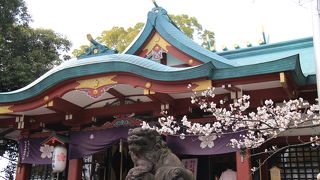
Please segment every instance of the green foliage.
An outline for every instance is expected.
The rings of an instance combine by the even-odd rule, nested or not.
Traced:
[[[28,24],[30,17],[25,6],[24,1],[20,0],[2,0],[0,3],[0,15],[1,21],[6,23],[1,23],[0,44],[0,92],[11,91],[25,86],[62,61],[60,56],[63,52],[67,52],[70,48],[71,42],[59,34],[51,30],[43,29],[33,29],[28,26]],[[64,56],[65,60],[70,57]]]
[[[97,41],[103,44],[112,49],[117,49],[120,53],[124,51],[130,44],[142,29],[145,24],[140,22],[133,27],[126,29],[122,27],[118,27],[116,26],[111,29],[102,32],[101,36],[97,37]],[[207,30],[203,30],[202,26],[195,17],[190,17],[185,14],[180,15],[169,15],[170,18],[177,26],[182,32],[192,39],[198,39],[201,41],[201,45],[207,45],[207,40],[206,36],[209,35],[209,40],[212,46],[214,42],[214,32]],[[74,56],[78,56],[84,53],[86,48],[90,46],[85,45],[81,45],[79,49],[75,49],[72,53]]]
[[[170,19],[176,24],[183,33],[189,37],[189,38],[194,39],[194,34],[200,35],[202,32],[202,25],[199,23],[195,17],[189,17],[189,16],[185,14],[179,15],[173,15],[169,14]]]
[[[12,180],[14,179],[14,174],[16,173],[16,169],[18,157],[18,144],[17,142],[13,140],[7,139],[7,144],[4,146],[0,146],[0,150],[7,152],[3,155],[2,159],[3,158],[4,158],[10,161],[9,162],[6,167],[1,172],[5,173],[5,179]]]
[[[102,32],[101,36],[97,37],[97,41],[105,45],[109,48],[114,49],[118,49],[119,53],[123,52],[126,48],[133,40],[136,36],[142,29],[144,25],[144,23],[139,22],[134,27],[130,27],[127,29],[122,28],[124,27],[120,27],[114,26],[111,30],[107,30]],[[81,45],[79,49],[75,49],[72,53],[74,56],[78,56],[84,53],[86,49],[86,48],[90,47],[87,45]]]
[[[208,46],[208,42],[209,42],[211,47],[214,47],[215,41],[215,37],[214,32],[208,30],[204,30],[200,37],[201,41],[202,39],[202,44],[200,45],[205,46],[208,48],[209,48]]]

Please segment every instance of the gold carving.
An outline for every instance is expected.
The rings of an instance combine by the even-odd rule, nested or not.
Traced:
[[[158,44],[164,51],[168,52],[167,46],[171,46],[166,40],[161,37],[159,33],[156,32],[153,36],[151,40],[149,42],[145,47],[143,50],[147,50],[147,53],[145,54],[149,54],[154,47]]]
[[[45,107],[52,107],[53,105],[53,101],[51,101],[49,102],[42,106]]]
[[[151,88],[152,84],[149,82],[148,81],[145,85],[145,86],[147,89]]]
[[[188,61],[189,66],[190,65],[192,65],[194,61],[191,59]]]
[[[148,89],[144,89],[144,95],[155,94],[155,92]]]
[[[10,108],[13,106],[0,106],[0,114],[4,114],[13,112]]]
[[[44,101],[48,101],[49,97],[50,96],[45,96],[44,99]]]
[[[89,88],[96,89],[103,86],[111,84],[115,84],[118,82],[111,80],[117,75],[109,75],[111,76],[106,76],[97,78],[82,80],[76,81],[80,84],[76,87],[76,89]]]
[[[210,80],[201,80],[203,81],[199,81],[193,82],[191,83],[197,85],[197,87],[193,89],[191,90],[195,92],[198,91],[202,91],[207,89],[211,87],[212,87],[212,81]]]
[[[286,79],[284,72],[281,72],[280,75],[280,82],[283,87],[284,88],[288,88],[288,87]]]

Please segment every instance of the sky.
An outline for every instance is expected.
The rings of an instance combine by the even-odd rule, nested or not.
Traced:
[[[216,48],[219,52],[223,44],[232,50],[234,44],[238,44],[243,47],[248,41],[255,45],[262,39],[262,25],[271,43],[301,38],[312,36],[312,20],[308,0],[157,0],[158,5],[166,9],[171,14],[185,14],[196,17],[203,28],[210,30],[215,32],[216,40]],[[154,6],[151,0],[56,0],[26,0],[27,7],[33,19],[31,26],[35,28],[45,28],[52,29],[56,32],[65,35],[73,44],[72,49],[77,48],[81,45],[89,43],[85,35],[89,33],[95,38],[100,35],[102,31],[111,29],[114,26],[121,26],[126,28],[134,26],[138,22],[146,22],[147,14]]]
[[[234,44],[238,44],[243,47],[248,41],[255,45],[262,39],[262,26],[264,26],[265,32],[269,37],[270,43],[284,41],[312,36],[312,20],[308,0],[157,0],[158,5],[166,9],[171,14],[185,14],[196,17],[200,23],[204,28],[215,32],[216,40],[216,47],[218,52],[222,45],[226,45],[231,50]],[[65,0],[25,0],[33,21],[30,25],[35,28],[42,28],[51,29],[67,37],[73,44],[72,49],[77,48],[81,45],[89,43],[85,35],[89,33],[94,37],[99,36],[102,31],[111,29],[114,26],[121,26],[126,28],[134,26],[138,22],[146,22],[147,14],[154,6],[151,0]],[[0,170],[5,163],[2,157],[0,165]]]

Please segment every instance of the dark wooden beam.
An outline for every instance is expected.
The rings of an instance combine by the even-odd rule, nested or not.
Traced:
[[[0,119],[0,128],[8,128],[9,127],[14,128],[14,127],[16,123],[15,122],[15,118],[8,118],[4,119]]]
[[[47,108],[54,111],[64,113],[72,114],[76,114],[82,111],[83,109],[79,106],[61,98],[55,98],[45,106],[47,107]]]
[[[153,100],[161,103],[166,104],[174,105],[174,98],[173,98],[169,95],[164,93],[160,93],[156,92],[158,93],[152,94],[147,95],[149,98]]]
[[[65,120],[65,114],[59,113],[53,113],[49,114],[46,114],[33,116],[31,117],[37,121],[45,123],[53,123],[60,122],[64,120]]]
[[[0,132],[0,137],[3,136],[4,136],[14,131],[16,129],[10,128],[8,128]]]
[[[125,95],[124,95],[115,89],[113,88],[112,88],[107,91],[107,92],[113,96],[119,99],[120,100],[125,98]]]

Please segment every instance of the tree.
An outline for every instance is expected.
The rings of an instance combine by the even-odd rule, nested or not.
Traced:
[[[0,37],[0,92],[11,91],[25,86],[62,61],[60,57],[63,52],[67,52],[70,48],[71,42],[59,34],[51,30],[43,29],[32,29],[27,25],[31,18],[27,12],[27,9],[23,0],[6,0],[0,2],[0,14],[1,22]],[[64,59],[68,59],[68,56],[64,56]]]
[[[172,116],[166,115],[158,120],[159,126],[151,126],[144,121],[142,127],[144,128],[157,130],[161,134],[167,134],[175,136],[180,136],[181,140],[188,136],[197,136],[202,143],[199,145],[203,148],[207,147],[212,148],[214,145],[214,140],[225,135],[237,133],[241,133],[240,139],[230,139],[230,146],[244,150],[258,148],[263,144],[289,132],[291,130],[307,128],[314,129],[320,127],[319,104],[310,104],[301,98],[294,100],[284,101],[281,106],[274,104],[272,100],[266,100],[263,106],[259,107],[254,110],[250,110],[250,96],[245,95],[233,103],[229,103],[222,100],[217,104],[213,99],[215,97],[214,88],[210,88],[202,92],[200,96],[195,92],[191,98],[191,103],[198,105],[203,112],[209,113],[216,119],[211,123],[202,124],[189,122],[185,115],[181,120],[177,120]],[[258,154],[267,154],[268,158],[257,166],[251,170],[254,171],[261,167],[271,157],[287,148],[307,145],[320,146],[320,138],[316,129],[309,141],[302,141],[298,144],[293,145],[289,144],[287,146],[279,147],[275,146],[266,149]]]
[[[18,157],[18,144],[16,141],[8,139],[6,139],[7,143],[5,146],[0,146],[1,153],[2,158],[9,160],[9,163],[6,168],[1,171],[5,173],[5,179],[13,180],[16,172],[17,161]],[[3,153],[5,154],[2,154]]]
[[[138,22],[134,27],[130,27],[127,29],[120,27],[114,26],[111,30],[107,30],[102,32],[101,36],[97,37],[97,41],[103,44],[112,49],[117,49],[120,53],[124,51],[130,44],[142,29],[145,23]],[[180,15],[169,15],[170,18],[177,26],[182,32],[192,39],[196,38],[200,40],[202,45],[207,45],[207,35],[209,36],[209,40],[212,46],[214,42],[214,32],[207,30],[203,30],[202,26],[195,17],[190,17],[187,15],[184,14]],[[74,56],[78,56],[85,52],[85,49],[89,47],[88,45],[82,45],[79,49],[75,49],[72,53]]]
[[[70,48],[71,42],[59,34],[47,29],[33,29],[28,26],[28,23],[32,20],[27,10],[24,0],[1,0],[0,3],[0,79],[0,92],[11,91],[25,86],[62,61],[61,57],[63,52],[67,52]],[[18,155],[18,145],[16,141],[8,139],[8,144],[4,147],[0,147],[2,157],[8,159],[9,163],[4,170],[6,179],[14,179],[13,175],[15,174],[16,163]],[[66,55],[62,58],[66,59],[71,58]]]
[[[189,17],[189,16],[185,14],[179,15],[175,15],[169,14],[170,19],[172,20],[183,33],[190,38],[193,39],[195,34],[198,35],[200,35],[201,34],[203,30],[202,26],[197,20],[195,17]]]
[[[209,41],[210,45],[210,46],[214,46],[214,32],[205,29],[204,30],[202,26],[195,17],[189,17],[189,16],[185,14],[179,15],[173,15],[169,14],[170,19],[171,19],[184,34],[190,38],[193,39],[197,38],[198,39],[202,42],[199,43],[203,46],[207,46],[209,49],[208,44]]]

